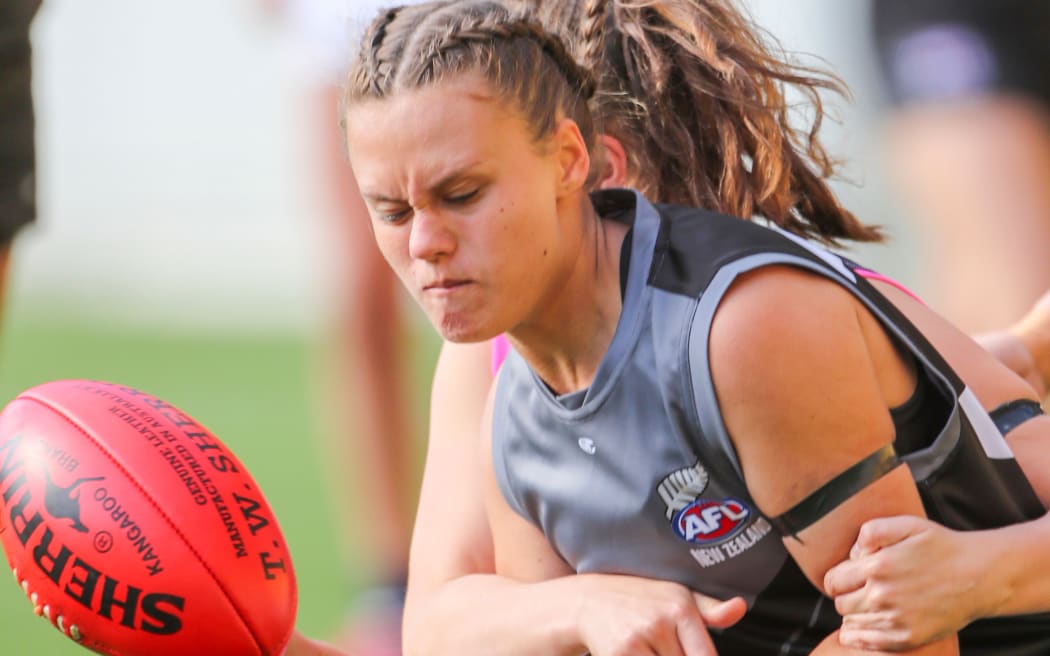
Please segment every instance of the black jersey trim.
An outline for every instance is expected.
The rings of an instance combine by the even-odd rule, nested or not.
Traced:
[[[769,518],[771,525],[779,531],[782,536],[789,536],[798,540],[797,534],[817,521],[872,483],[881,478],[901,464],[892,444],[887,444],[852,466],[826,483],[806,498],[787,511],[776,517]]]

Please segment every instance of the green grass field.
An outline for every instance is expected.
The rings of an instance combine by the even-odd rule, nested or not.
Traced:
[[[25,318],[15,315],[6,318],[0,340],[0,404],[4,404],[27,387],[53,379],[80,378],[106,380],[140,388],[171,402],[211,429],[241,458],[266,493],[286,535],[296,566],[300,591],[299,628],[321,638],[337,628],[352,593],[367,579],[367,564],[342,564],[334,520],[336,503],[355,503],[330,499],[322,466],[332,460],[321,447],[313,364],[316,348],[307,338],[165,335],[154,331],[105,329],[75,322]],[[0,632],[3,656],[86,654],[34,613],[12,577],[5,575],[0,582]],[[434,343],[425,339],[419,355],[419,384],[425,386]],[[369,527],[358,525],[363,536]]]

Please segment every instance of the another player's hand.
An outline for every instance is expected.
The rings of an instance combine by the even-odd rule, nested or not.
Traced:
[[[624,576],[602,575],[581,575],[588,587],[578,617],[580,635],[593,656],[617,656],[623,654],[663,656],[716,656],[716,651],[707,632],[707,627],[727,628],[741,619],[746,611],[746,603],[739,597],[724,602],[696,593],[679,584]]]
[[[327,644],[307,638],[297,631],[293,635],[282,656],[348,656],[347,653]]]
[[[979,537],[976,533],[962,534],[913,515],[870,520],[863,525],[849,559],[828,571],[824,580],[826,593],[835,599],[836,610],[844,617],[839,639],[843,645],[854,648],[896,651],[915,648],[951,634],[983,614],[981,605],[987,591],[981,589],[981,563],[973,556],[981,551],[966,540]]]
[[[1024,317],[1010,328],[1009,332],[1024,344],[1034,364],[1034,370],[1028,378],[1036,377],[1038,381],[1035,386],[1041,397],[1046,395],[1050,388],[1050,290],[1037,301]]]
[[[1047,381],[1036,360],[1031,350],[1020,336],[1010,331],[1001,331],[979,335],[977,340],[983,348],[1032,386],[1038,396],[1043,397],[1047,392]]]

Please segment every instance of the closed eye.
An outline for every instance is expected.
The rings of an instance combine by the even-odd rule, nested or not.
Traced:
[[[396,224],[406,219],[412,208],[400,208],[402,209],[376,207],[374,210],[376,218],[383,223],[392,224]]]
[[[446,203],[453,205],[460,205],[467,204],[477,196],[480,190],[476,189],[470,192],[446,197]]]

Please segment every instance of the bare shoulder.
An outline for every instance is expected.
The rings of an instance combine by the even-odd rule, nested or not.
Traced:
[[[837,284],[821,276],[788,266],[770,266],[753,271],[737,279],[727,293],[713,320],[709,349],[718,384],[719,399],[723,402],[752,397],[757,389],[802,383],[826,373],[813,368],[815,364],[835,364],[820,356],[830,349],[847,348],[858,337],[857,306],[851,295]],[[796,398],[796,390],[786,389],[784,393],[761,399],[766,404],[791,404]]]
[[[721,411],[752,498],[763,513],[772,517],[786,512],[852,466],[893,441],[895,433],[888,398],[906,394],[914,382],[907,358],[903,358],[875,319],[849,290],[817,275],[781,267],[771,267],[736,281],[715,317],[709,345],[712,376]],[[784,544],[811,581],[819,587],[828,568],[845,558],[861,524],[873,517],[923,513],[922,505],[907,468],[901,465],[855,494],[798,534],[799,541],[787,539]]]
[[[794,268],[776,266],[755,271],[735,281],[714,318],[709,345],[712,374],[720,407],[752,493],[764,512],[775,515],[791,507],[835,475],[892,440],[893,428],[878,371],[896,354],[890,349],[873,348],[867,325],[871,318],[848,290],[823,277]],[[783,462],[799,463],[787,471]]]

